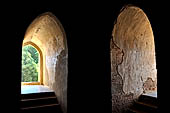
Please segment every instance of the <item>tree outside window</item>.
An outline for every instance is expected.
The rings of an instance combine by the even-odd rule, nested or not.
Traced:
[[[22,49],[22,77],[21,81],[24,82],[38,82],[39,68],[40,70],[39,59],[39,53],[33,46],[29,45],[25,46]]]

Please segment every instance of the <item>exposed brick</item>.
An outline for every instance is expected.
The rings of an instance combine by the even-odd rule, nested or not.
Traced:
[[[114,26],[113,32],[112,35],[113,37],[111,41],[111,66],[112,88],[112,112],[115,113],[121,113],[127,109],[133,102],[135,100],[139,97],[138,96],[142,94],[145,89],[145,92],[150,91],[156,89],[156,83],[157,73],[156,67],[155,52],[154,38],[151,26],[149,21],[147,17],[143,11],[139,8],[134,6],[127,6],[129,7],[124,8],[121,13],[120,13]]]

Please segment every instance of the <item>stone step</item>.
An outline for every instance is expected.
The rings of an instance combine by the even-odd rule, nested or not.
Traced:
[[[21,108],[26,107],[36,106],[40,106],[45,104],[49,105],[47,104],[57,104],[58,102],[56,97],[43,97],[45,98],[41,98],[27,99],[22,99],[21,102]]]
[[[59,105],[56,97],[54,92],[43,92],[39,93],[35,93],[27,94],[22,94],[21,97],[21,107],[20,112],[23,113],[32,113],[36,112],[37,113],[37,112],[46,113],[62,113],[60,105]]]
[[[51,97],[56,97],[54,92],[41,92],[39,93],[33,93],[25,94],[21,94],[21,100],[26,99],[31,99],[38,98]]]
[[[158,102],[156,97],[154,97],[146,95],[141,95],[138,100],[139,102],[148,103],[148,104],[158,106]]]
[[[46,113],[62,113],[60,107],[60,105],[58,104],[51,104],[47,105],[39,106],[29,107],[21,108],[21,113],[32,113],[36,112],[37,113],[41,112]]]
[[[142,111],[135,108],[131,108],[125,113],[147,113],[149,112]]]
[[[157,106],[149,103],[137,101],[136,104],[137,104],[144,107],[148,107],[153,109],[157,109]]]
[[[157,98],[155,97],[150,96],[146,95],[141,95],[138,100],[134,103],[132,107],[130,107],[127,113],[158,113],[158,107]]]
[[[135,102],[133,106],[133,108],[134,108],[140,111],[151,113],[155,113],[157,110],[157,106],[154,106],[154,105],[142,102]]]

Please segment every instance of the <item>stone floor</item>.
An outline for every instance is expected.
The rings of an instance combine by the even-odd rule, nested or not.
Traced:
[[[49,89],[49,87],[48,86],[38,85],[22,85],[21,88],[21,94],[35,93],[48,92],[53,92],[53,90]],[[157,99],[157,91],[153,92],[142,94],[144,95],[153,96],[151,97],[156,97]]]
[[[21,88],[21,94],[35,93],[48,92],[53,92],[53,90],[49,89],[49,87],[48,86],[38,85],[22,85]]]
[[[155,97],[157,98],[157,91],[153,92],[142,94],[145,95]]]

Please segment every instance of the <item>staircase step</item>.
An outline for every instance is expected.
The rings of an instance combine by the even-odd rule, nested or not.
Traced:
[[[151,112],[142,111],[133,107],[129,108],[129,110],[125,113],[153,113]]]
[[[30,99],[25,99],[21,100],[21,105],[22,109],[24,107],[39,106],[46,104],[57,104],[58,102],[56,97],[46,97],[42,98],[38,98]]]
[[[54,107],[55,105],[55,107],[60,105],[59,104],[50,104],[48,105],[37,106],[31,107],[20,108],[23,110],[33,109],[44,108]]]
[[[157,110],[157,106],[155,106],[151,104],[140,102],[135,102],[133,106],[133,108],[137,109],[137,110],[146,112],[151,113],[155,113]]]
[[[53,113],[53,112],[56,113],[61,113],[60,105],[58,104],[50,104],[48,105],[39,106],[29,107],[21,108],[21,112],[24,113],[40,112]]]
[[[134,108],[130,108],[126,113],[147,113],[149,112],[142,111]]]
[[[149,107],[155,109],[157,109],[157,106],[154,105],[149,103],[137,101],[136,104],[143,105],[141,106]]]
[[[156,97],[154,97],[146,95],[141,95],[138,100],[140,102],[142,102],[150,104],[157,106],[158,106],[158,102]]]
[[[141,95],[138,100],[138,101],[135,102],[132,107],[130,107],[127,113],[158,113],[158,107],[157,98],[155,97],[150,96],[146,95]]]
[[[38,98],[51,97],[55,97],[55,93],[53,92],[42,92],[38,93],[33,93],[25,94],[21,94],[21,100],[26,99],[31,99]]]
[[[21,113],[35,113],[39,112],[44,113],[62,113],[60,105],[58,103],[57,98],[54,92],[41,92],[39,93],[23,94],[21,94],[21,102],[20,100],[21,104]]]

